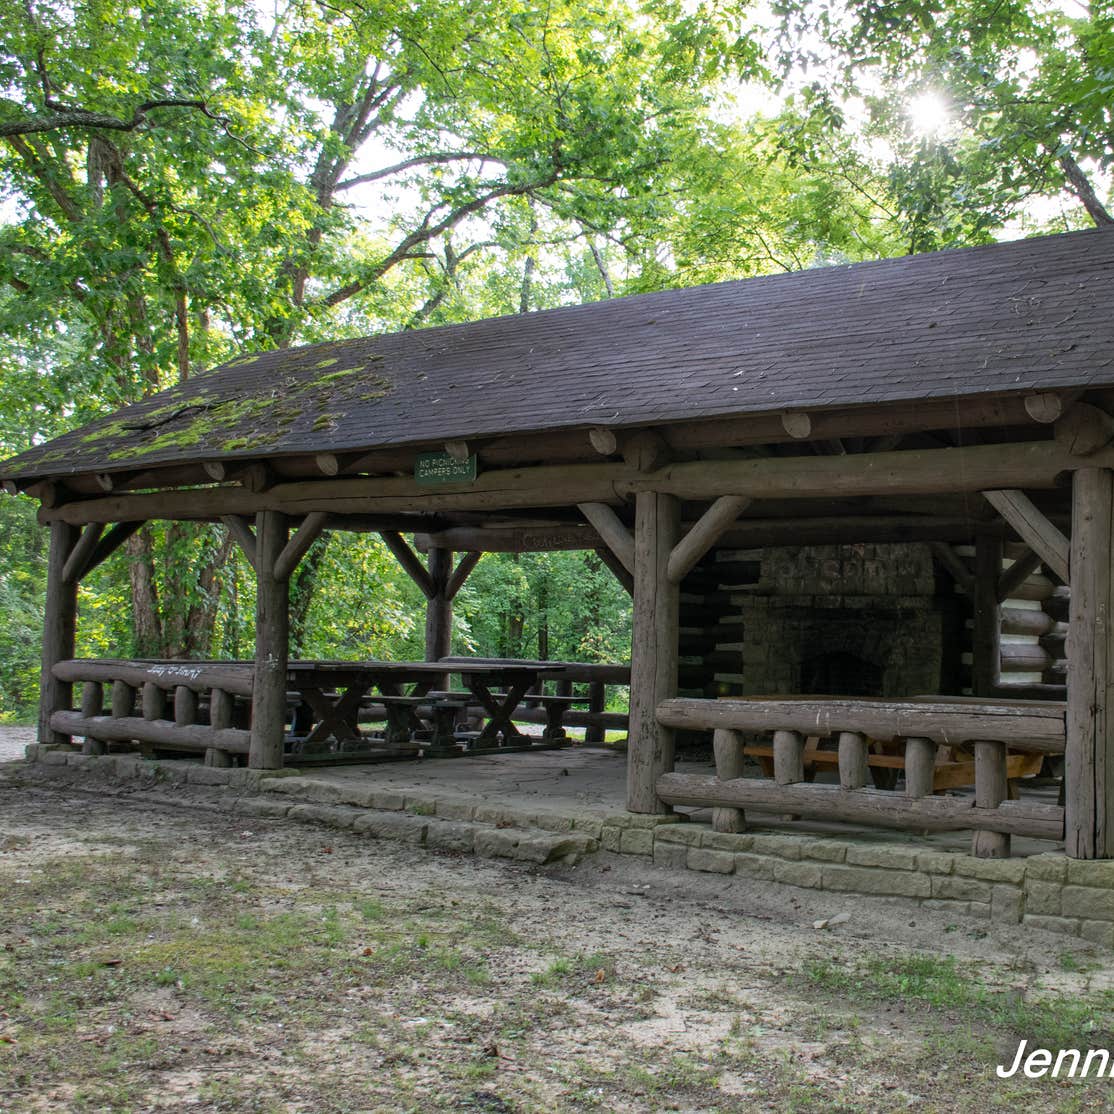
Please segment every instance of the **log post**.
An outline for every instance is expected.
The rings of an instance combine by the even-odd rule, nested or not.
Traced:
[[[804,782],[804,763],[803,759],[805,739],[800,732],[785,730],[774,731],[773,747],[774,780],[777,785],[787,785]]]
[[[142,684],[140,699],[142,715],[145,720],[152,721],[162,720],[165,715],[166,694],[162,688],[151,682]],[[140,739],[139,744],[140,753],[146,758],[155,758],[155,747],[150,741]]]
[[[61,522],[51,522],[43,637],[38,738],[40,743],[70,744],[71,738],[56,731],[49,725],[53,712],[70,709],[73,696],[71,683],[58,681],[51,670],[57,662],[73,658],[75,649],[77,598],[77,581],[65,579],[64,568],[80,535],[78,528]]]
[[[1000,668],[1000,623],[998,593],[998,585],[1002,570],[1002,544],[1000,539],[981,531],[976,537],[976,552],[973,588],[972,687],[974,696],[991,696],[998,683]]]
[[[868,766],[867,742],[865,736],[856,732],[841,732],[838,741],[838,768],[841,787],[845,789],[862,789],[865,785]]]
[[[676,695],[679,629],[679,586],[668,578],[668,561],[680,531],[680,502],[674,497],[647,490],[636,496],[634,592],[627,793],[627,807],[631,812],[667,814],[672,810],[656,797],[656,778],[673,769],[674,731],[656,722],[657,704]]]
[[[427,558],[428,573],[435,593],[427,598],[425,633],[425,661],[435,662],[451,654],[451,640],[453,617],[453,605],[448,593],[448,583],[453,570],[453,551],[434,547],[429,550]],[[436,679],[434,687],[443,690],[448,689],[448,674]]]
[[[974,745],[975,755],[975,805],[979,808],[996,809],[1008,796],[1006,748],[1004,743],[997,741],[976,741]],[[972,837],[972,854],[977,857],[1004,858],[1010,855],[1010,836],[1006,833],[976,830]]]
[[[113,718],[128,718],[134,715],[136,695],[134,687],[120,680],[115,680],[112,685],[111,700],[111,713]]]
[[[912,798],[929,797],[933,792],[936,751],[936,744],[932,739],[919,737],[908,737],[905,746],[905,796]]]
[[[233,705],[231,694],[221,689],[211,689],[210,694],[209,719],[214,731],[232,727]],[[227,751],[213,747],[205,749],[204,765],[214,767],[228,767],[233,765],[233,758]]]
[[[164,719],[166,698],[164,690],[152,682],[147,682],[142,686],[141,695],[141,706],[143,718],[150,721]]]
[[[1109,469],[1087,468],[1076,470],[1073,480],[1073,507],[1070,564],[1070,600],[1065,777],[1065,851],[1069,856],[1085,859],[1114,857],[1114,722],[1108,712],[1107,697],[1114,675],[1111,614],[1111,572],[1114,489],[1114,476]]]
[[[102,683],[94,681],[83,682],[81,708],[82,716],[87,719],[101,716],[103,712],[104,691]],[[90,736],[86,736],[82,749],[83,754],[102,755],[107,752],[107,747],[104,741]]]
[[[713,736],[716,775],[720,782],[742,777],[744,758],[742,733],[727,729],[716,729]],[[715,832],[740,833],[746,830],[744,810],[738,808],[714,807],[712,815],[712,825]]]
[[[275,563],[289,540],[286,516],[279,512],[263,510],[257,514],[256,537],[257,568],[256,636],[249,766],[256,769],[277,769],[282,767],[286,719],[286,678],[289,644],[289,613],[288,580],[275,577]]]
[[[176,686],[174,693],[174,720],[177,726],[189,726],[197,723],[198,701],[197,692],[187,686]]]

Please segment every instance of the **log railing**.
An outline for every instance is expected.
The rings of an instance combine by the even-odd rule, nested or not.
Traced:
[[[82,736],[86,753],[104,753],[108,743],[137,743],[142,750],[161,748],[204,753],[207,765],[229,765],[236,756],[250,753],[250,732],[247,728],[253,689],[253,665],[245,661],[168,661],[97,659],[71,659],[56,663],[50,672],[57,681],[80,688],[80,709],[58,708],[50,715],[50,727],[60,737]],[[586,663],[559,663],[567,669],[557,684],[561,695],[569,695],[574,684],[586,687],[587,708],[570,708],[563,716],[565,725],[586,727],[586,741],[603,741],[605,729],[626,729],[626,714],[606,711],[607,686],[629,686],[630,666]],[[546,723],[546,710],[520,704],[512,718],[520,722]],[[387,718],[382,704],[371,697],[361,711],[365,723]],[[445,663],[489,660],[496,665],[514,664],[504,659],[444,658]],[[287,715],[300,699],[296,692],[289,693]]]
[[[206,765],[231,766],[235,756],[249,754],[250,731],[234,726],[236,700],[251,702],[252,672],[250,664],[223,662],[150,662],[97,659],[61,661],[52,666],[53,677],[64,683],[81,686],[81,710],[55,710],[50,717],[50,727],[61,736],[83,736],[85,753],[105,753],[108,743],[133,743],[146,750],[156,747],[204,753]]]
[[[658,722],[669,728],[713,731],[717,776],[669,773],[657,778],[657,796],[667,804],[714,808],[713,823],[718,831],[742,831],[746,807],[815,819],[918,830],[973,830],[973,853],[986,858],[1008,855],[1011,834],[1060,841],[1064,831],[1063,806],[1007,799],[1007,752],[1062,754],[1065,748],[1065,705],[1053,702],[953,699],[896,701],[843,699],[783,699],[755,700],[672,699],[658,705]],[[971,746],[974,751],[974,796],[932,796],[938,746]],[[905,782],[902,791],[866,788],[871,741],[903,745]],[[837,740],[839,784],[806,783],[803,758],[808,735]],[[773,779],[743,776],[743,735],[773,733]]]

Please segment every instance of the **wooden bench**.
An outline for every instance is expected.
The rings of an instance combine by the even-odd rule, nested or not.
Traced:
[[[563,723],[564,714],[569,708],[579,704],[584,705],[589,703],[590,698],[586,696],[533,694],[530,701],[543,707],[546,715],[546,720],[543,732],[543,738],[549,741],[567,740],[568,736]]]
[[[428,720],[432,727],[429,740],[430,753],[441,756],[462,751],[474,734],[461,732],[457,729],[458,720],[476,703],[471,693],[455,691],[431,691],[422,698],[422,718]]]
[[[384,737],[387,743],[395,745],[412,743],[420,724],[417,713],[419,707],[429,701],[425,696],[379,695],[375,702],[384,708],[386,715],[386,722]]]

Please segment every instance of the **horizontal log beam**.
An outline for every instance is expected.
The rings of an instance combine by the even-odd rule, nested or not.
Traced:
[[[320,510],[336,513],[425,512],[555,507],[598,502],[613,505],[639,490],[659,490],[699,501],[730,494],[773,499],[873,495],[918,495],[1012,487],[1052,488],[1060,474],[1081,466],[1082,460],[1067,454],[1052,441],[827,457],[800,457],[675,463],[643,476],[624,464],[608,463],[514,469],[481,473],[473,483],[435,488],[422,487],[407,477],[354,477],[279,484],[262,493],[231,487],[121,495],[73,501],[39,509],[40,522],[63,521],[75,524],[140,519],[206,519],[225,514],[251,514],[265,508],[297,516]],[[1104,450],[1087,459],[1088,466],[1114,465],[1114,450]]]
[[[1088,464],[1105,464],[1105,452],[1085,461],[1067,454],[1052,441],[976,446],[829,457],[790,457],[759,460],[700,461],[670,464],[647,476],[618,482],[619,492],[655,491],[695,500],[727,495],[788,499],[823,497],[934,494],[1007,488],[1054,488],[1060,474]]]
[[[202,751],[213,748],[232,753],[247,754],[250,746],[250,732],[242,729],[228,728],[219,729],[204,725],[181,725],[165,720],[154,720],[138,717],[114,718],[110,716],[86,717],[77,712],[61,711],[51,714],[52,729],[71,735],[88,736],[102,740],[124,742],[135,741],[173,748]]]
[[[252,693],[252,671],[250,663],[239,669],[223,666],[219,663],[184,662],[176,663],[147,663],[105,659],[68,659],[54,664],[51,671],[56,679],[67,683],[120,681],[136,688],[149,683],[167,691],[182,685],[198,691],[218,688],[238,696],[250,697]]]
[[[550,667],[560,667],[563,671],[559,681],[588,682],[598,681],[610,685],[630,685],[631,669],[630,664],[550,661],[545,664]],[[483,658],[450,655],[438,659],[439,663],[448,665],[459,664],[465,665],[486,664],[505,666],[517,664],[515,659]]]
[[[872,450],[893,446],[903,435],[920,431],[1003,427],[1035,428],[1036,423],[1026,409],[1024,396],[1015,394],[996,397],[919,401],[914,407],[905,402],[810,411],[811,437],[821,440],[855,437],[873,438]],[[784,443],[796,440],[783,427],[780,411],[723,418],[680,422],[657,427],[668,446],[681,452]],[[553,464],[599,460],[586,428],[513,435],[492,439],[478,447],[481,467],[508,468],[543,461]],[[271,458],[270,465],[281,480],[321,476],[317,455],[335,454],[340,458],[341,472],[390,474],[410,470],[417,452],[441,447],[432,443],[418,446],[377,448],[338,446],[316,453]],[[115,490],[163,488],[227,480],[241,463],[232,460],[154,465],[140,473],[124,467],[112,472]],[[59,477],[74,493],[101,494],[93,472]],[[620,441],[632,431],[618,428],[614,431]],[[23,489],[36,481],[16,480],[14,486]],[[1086,403],[1076,403],[1065,419]],[[1066,436],[1064,443],[1069,448],[1074,441]]]
[[[910,514],[850,514],[747,519],[731,524],[717,540],[719,548],[755,549],[790,544],[829,544],[896,541],[937,541],[959,543],[971,541],[984,524],[968,515],[930,515]],[[450,527],[434,533],[415,533],[415,547],[423,552],[430,548],[520,553],[598,549],[603,542],[598,533],[586,523],[539,527]],[[1014,536],[1006,524],[996,520],[987,527],[991,532],[1010,537]],[[421,530],[418,526],[398,524],[369,526],[373,529],[391,528]],[[346,518],[330,517],[330,528],[345,529]]]
[[[1001,643],[1000,648],[1000,663],[1002,672],[1042,672],[1053,667],[1055,659],[1046,649],[1039,645],[1030,643]]]
[[[133,519],[208,519],[228,514],[251,515],[265,509],[297,517],[319,510],[340,514],[403,513],[429,513],[446,510],[506,510],[519,508],[566,507],[583,502],[622,503],[617,484],[637,473],[622,462],[499,470],[482,473],[472,482],[441,487],[422,486],[409,477],[350,477],[281,483],[257,493],[238,486],[145,493],[78,500],[39,510],[40,522],[59,520],[75,524]]]
[[[917,830],[947,831],[956,830],[982,830],[1053,840],[1063,839],[1064,811],[1061,806],[1007,800],[995,808],[978,808],[970,798],[926,796],[915,799],[878,789],[844,789],[835,785],[809,784],[778,785],[763,779],[739,778],[721,781],[712,776],[672,773],[661,776],[655,785],[660,799],[671,806],[759,809],[817,819]]]
[[[817,440],[829,440],[856,436],[881,438],[875,448],[891,445],[904,435],[922,431],[1014,426],[1033,428],[1035,423],[1025,407],[1023,396],[1013,395],[994,398],[923,400],[912,406],[907,403],[809,411],[810,437]],[[661,433],[673,448],[682,451],[720,447],[759,445],[798,440],[784,426],[781,413],[775,412],[662,426]]]
[[[676,698],[662,702],[657,709],[658,722],[673,729],[700,730],[728,729],[764,732],[790,730],[810,734],[832,735],[844,731],[861,733],[881,741],[902,737],[925,737],[941,744],[958,744],[984,739],[1006,742],[1011,748],[1050,753],[1064,752],[1065,708],[1059,704],[1009,706],[978,700],[955,700],[947,702],[836,699],[794,700],[711,700]]]
[[[332,531],[344,531],[358,533],[378,533],[385,530],[429,536],[428,531],[441,531],[449,525],[441,516],[418,514],[343,514],[329,513],[325,529]]]
[[[1047,635],[1060,628],[1062,632],[1061,637],[1066,634],[1067,624],[1057,624],[1055,620],[1044,611],[1009,607],[1002,607],[1000,611],[1002,633],[1010,635],[1042,636]]]
[[[416,534],[414,547],[423,552],[434,547],[458,551],[503,552],[518,553],[586,550],[598,548],[603,542],[597,531],[587,524],[571,524],[551,527],[475,527],[469,526],[453,527],[434,533]]]

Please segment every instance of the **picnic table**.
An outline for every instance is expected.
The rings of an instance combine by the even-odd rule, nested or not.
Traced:
[[[361,707],[369,700],[383,705],[387,715],[386,743],[412,752],[419,749],[414,740],[424,730],[419,709],[441,709],[434,753],[447,751],[445,722],[449,710],[463,711],[467,704],[478,703],[487,718],[470,743],[469,751],[474,753],[494,749],[510,749],[533,744],[513,723],[511,717],[527,691],[541,680],[560,678],[564,667],[550,663],[515,660],[507,663],[458,661],[450,662],[336,662],[294,661],[287,666],[287,688],[299,696],[302,706],[295,714],[295,753],[319,749],[330,739],[335,739],[339,748],[351,750],[367,741],[359,725]],[[437,691],[446,674],[460,676],[470,699],[461,700],[465,694]],[[552,731],[548,741],[553,742],[558,736]]]

